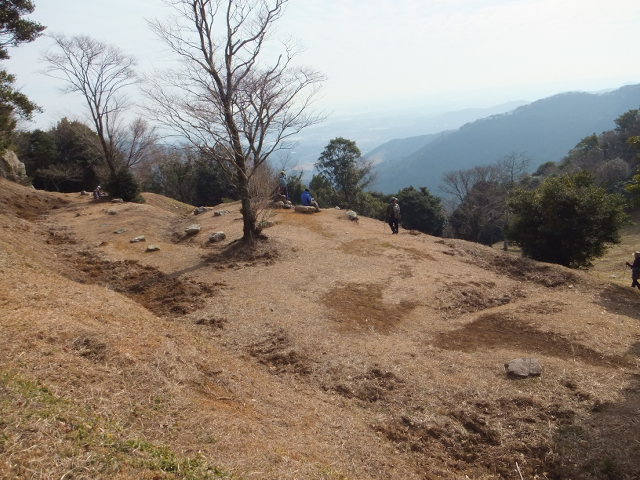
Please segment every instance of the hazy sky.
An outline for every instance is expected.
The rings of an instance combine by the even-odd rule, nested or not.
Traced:
[[[293,38],[304,52],[300,59],[328,77],[318,103],[323,109],[336,115],[346,115],[355,111],[408,108],[416,104],[435,112],[477,106],[484,107],[512,100],[533,100],[568,90],[596,91],[640,82],[640,66],[637,49],[640,44],[640,0],[290,0],[285,16],[278,25],[279,35]],[[85,34],[115,45],[138,58],[140,70],[145,71],[160,65],[168,53],[147,27],[145,18],[165,18],[168,12],[161,0],[35,0],[36,10],[32,18],[46,25],[48,33]],[[37,116],[36,125],[45,129],[64,115],[79,119],[77,97],[60,94],[61,83],[38,73],[45,68],[39,58],[51,43],[47,38],[12,50],[12,58],[3,65],[18,77],[17,84],[30,98],[45,109],[45,113]]]

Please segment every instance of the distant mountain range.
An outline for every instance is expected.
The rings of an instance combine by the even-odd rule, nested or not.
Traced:
[[[485,108],[472,108],[442,113],[430,113],[429,107],[417,105],[411,110],[395,109],[392,104],[386,111],[368,111],[347,115],[329,115],[325,121],[320,124],[305,129],[298,139],[296,148],[288,154],[288,158],[276,158],[276,164],[284,163],[288,169],[295,167],[306,171],[310,180],[312,167],[330,140],[339,137],[347,138],[355,141],[363,153],[395,138],[404,137],[420,136],[458,128],[468,122],[492,115],[510,111],[527,102],[521,101],[515,101]]]
[[[467,123],[459,128],[438,133],[391,140],[368,152],[366,156],[376,163],[377,182],[370,189],[392,194],[405,186],[425,186],[438,195],[443,174],[449,171],[493,163],[512,153],[526,155],[530,160],[530,170],[534,170],[540,165],[548,161],[559,161],[585,136],[615,128],[614,120],[628,110],[640,107],[640,84],[627,86],[605,93],[572,92],[559,94],[524,105],[506,113],[494,115]]]

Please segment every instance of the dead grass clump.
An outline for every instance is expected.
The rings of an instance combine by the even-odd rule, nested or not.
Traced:
[[[399,412],[383,422],[376,424],[372,427],[402,450],[412,453],[415,460],[429,469],[440,463],[445,470],[463,472],[476,478],[514,478],[515,463],[518,459],[525,478],[543,478],[544,471],[548,471],[547,457],[553,447],[551,433],[547,425],[549,418],[543,407],[528,399],[518,407],[517,399],[503,399],[496,402],[485,401],[474,404],[460,403],[443,406],[438,413],[420,410]]]
[[[204,318],[198,319],[195,323],[198,325],[202,325],[211,327],[215,329],[222,330],[229,321],[225,318],[221,317],[212,317],[208,318]]]
[[[58,245],[74,245],[78,243],[74,237],[68,232],[63,228],[53,229],[55,228],[50,228],[47,232],[47,237],[45,241],[47,244]]]
[[[107,351],[107,345],[94,336],[82,336],[74,339],[72,343],[72,349],[79,355],[95,362],[100,362],[105,360]]]
[[[444,284],[436,294],[439,309],[452,315],[457,316],[468,313],[481,311],[490,308],[508,304],[515,300],[525,296],[523,291],[519,288],[499,289],[495,283],[491,281],[470,281],[466,282],[457,281]]]
[[[469,352],[487,348],[516,350],[525,353],[536,353],[569,360],[577,360],[590,365],[615,367],[620,366],[631,366],[632,362],[622,357],[605,355],[568,338],[553,332],[543,332],[512,314],[502,312],[483,315],[458,330],[444,333],[437,337],[435,343],[438,347],[450,350]]]
[[[354,398],[365,402],[372,403],[388,399],[388,394],[402,386],[405,382],[392,372],[383,370],[379,366],[374,366],[369,369],[363,374],[352,376],[348,376],[332,386],[332,390],[347,398]]]
[[[326,306],[332,309],[339,315],[334,319],[344,327],[351,330],[372,329],[379,332],[388,332],[418,305],[414,302],[402,301],[394,305],[390,305],[383,302],[383,286],[376,284],[348,284],[344,286],[333,288],[323,296],[322,301]]]
[[[257,342],[250,346],[249,353],[261,363],[269,367],[270,372],[277,374],[288,373],[294,373],[303,375],[307,375],[311,373],[311,360],[305,355],[300,353],[294,349],[290,340],[284,330],[279,330],[269,334],[264,340]]]
[[[160,316],[168,316],[183,315],[202,308],[206,299],[214,294],[222,284],[207,284],[187,279],[180,279],[163,273],[153,267],[141,265],[136,260],[110,261],[101,259],[89,251],[82,251],[73,258],[75,272],[71,275],[74,280],[89,283],[103,285],[113,290],[124,294]]]

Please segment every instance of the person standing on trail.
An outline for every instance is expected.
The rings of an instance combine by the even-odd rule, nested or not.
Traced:
[[[386,220],[392,230],[392,234],[398,234],[399,228],[399,223],[401,219],[400,207],[398,203],[398,199],[396,197],[392,197],[386,211]]]
[[[281,197],[285,200],[289,200],[288,193],[288,180],[286,174],[286,173],[283,169],[280,173],[279,180],[278,179],[279,185],[279,193]]]
[[[640,283],[637,281],[640,277],[640,251],[636,251],[634,254],[634,258],[633,265],[626,261],[626,265],[632,269],[632,281],[631,288],[636,287],[640,290]]]

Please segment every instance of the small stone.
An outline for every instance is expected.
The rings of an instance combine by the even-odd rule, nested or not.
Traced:
[[[200,207],[196,207],[193,211],[194,216],[195,215],[199,215],[204,213],[209,210],[207,207],[201,206]]]
[[[121,198],[115,198],[111,200],[111,203],[124,203],[124,200]]]
[[[220,231],[221,232],[216,232],[210,235],[208,241],[212,243],[216,243],[222,241],[226,239],[226,235],[224,232]]]
[[[80,193],[81,196],[87,196],[90,194],[86,191],[82,190]]]
[[[127,232],[127,229],[126,228],[123,228],[116,230],[112,233],[117,234],[121,234]]]
[[[222,216],[230,214],[230,211],[226,210],[218,210],[220,211],[215,211],[213,215],[217,217],[220,216]]]
[[[146,252],[151,252],[160,250],[160,247],[156,245],[150,245],[146,247]]]
[[[504,364],[505,370],[508,375],[520,378],[525,378],[531,376],[539,376],[542,372],[542,367],[538,360],[534,358],[518,358]]]
[[[146,240],[145,236],[138,236],[130,240],[130,243],[134,243],[145,242]]]
[[[115,209],[109,209],[105,211],[107,212],[106,213],[110,215],[115,215],[119,212]]]
[[[349,220],[357,222],[359,219],[359,218],[356,212],[352,210],[350,210],[346,212],[346,216],[350,219]]]
[[[259,222],[258,226],[260,229],[264,229],[269,228],[275,225],[275,222],[274,222],[270,220],[263,220]]]
[[[200,232],[201,228],[202,227],[198,224],[192,224],[185,228],[185,234],[190,235],[194,235]]]

